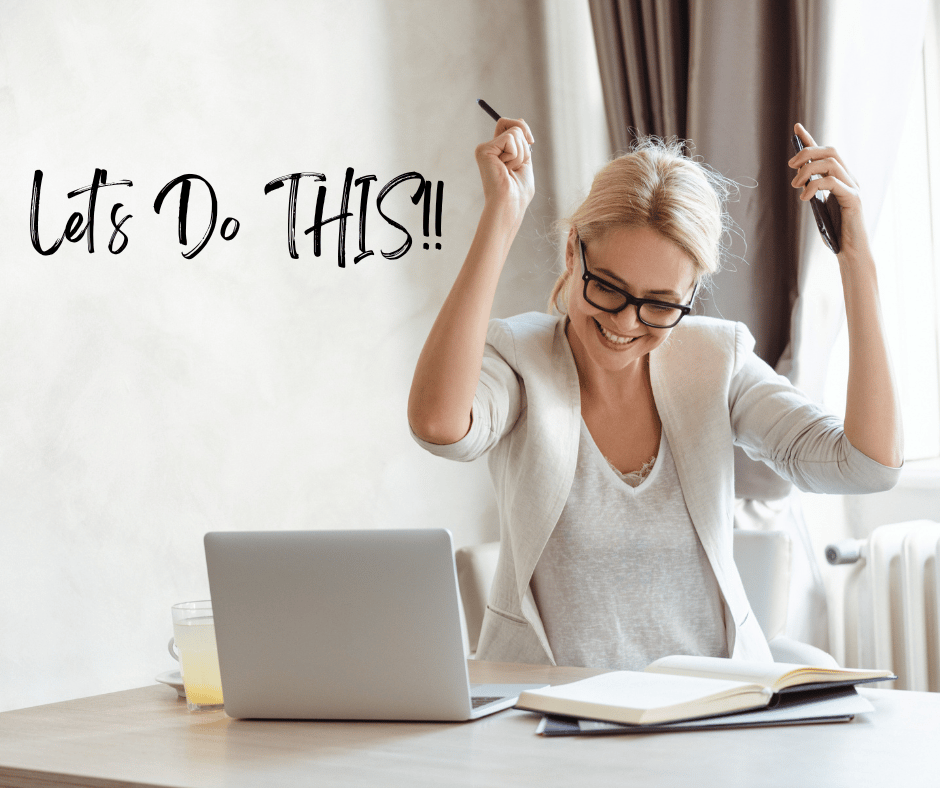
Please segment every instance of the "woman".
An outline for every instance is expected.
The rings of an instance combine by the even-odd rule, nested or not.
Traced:
[[[600,171],[587,199],[570,220],[564,271],[550,299],[559,315],[528,314],[487,324],[500,271],[533,193],[530,130],[523,120],[501,119],[494,137],[475,150],[485,193],[484,209],[470,251],[419,358],[409,401],[409,421],[418,443],[438,455],[467,461],[487,452],[501,517],[501,551],[477,652],[481,659],[639,669],[660,656],[678,652],[769,661],[770,650],[748,603],[732,558],[733,445],[766,462],[805,491],[843,493],[869,492],[893,487],[902,461],[900,417],[880,313],[875,268],[865,231],[857,186],[834,149],[817,147],[802,125],[795,128],[807,147],[789,162],[804,201],[823,188],[834,193],[842,209],[842,271],[850,344],[850,367],[845,424],[812,403],[753,354],[753,339],[743,324],[686,315],[704,279],[718,269],[724,218],[721,179],[668,145],[647,140]]]

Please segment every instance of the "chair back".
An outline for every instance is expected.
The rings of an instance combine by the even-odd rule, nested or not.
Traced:
[[[459,588],[464,610],[467,632],[469,653],[474,653],[477,647],[490,587],[495,576],[499,553],[499,541],[456,549],[455,558]]]
[[[750,605],[768,641],[782,633],[786,625],[789,598],[791,555],[791,536],[784,531],[764,531],[735,529],[733,547],[734,558]]]

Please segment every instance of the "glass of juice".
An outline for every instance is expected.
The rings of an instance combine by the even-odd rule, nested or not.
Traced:
[[[178,650],[188,709],[192,711],[218,710],[223,708],[223,698],[211,600],[178,603],[172,606],[175,645]]]

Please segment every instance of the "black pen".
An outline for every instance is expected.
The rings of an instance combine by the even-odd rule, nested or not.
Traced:
[[[477,102],[481,109],[487,113],[493,120],[498,122],[502,117],[483,99],[478,99]],[[534,142],[532,143],[527,143],[530,150],[534,147]]]
[[[502,118],[486,101],[482,99],[478,99],[477,102],[481,108],[497,122]]]

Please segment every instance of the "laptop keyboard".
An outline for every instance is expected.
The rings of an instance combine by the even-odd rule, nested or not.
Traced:
[[[471,698],[473,710],[487,704],[497,701],[502,700],[505,696],[475,696]]]

